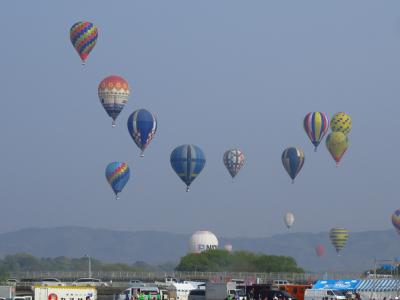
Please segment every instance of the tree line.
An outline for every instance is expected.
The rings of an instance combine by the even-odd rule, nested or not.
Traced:
[[[91,258],[91,268],[93,272],[102,271],[151,272],[154,271],[195,271],[218,272],[226,271],[229,272],[304,272],[304,270],[298,266],[296,262],[292,257],[260,254],[243,251],[227,252],[229,251],[217,249],[205,251],[200,254],[189,254],[181,258],[179,264],[167,263],[153,266],[144,262],[137,261],[131,264],[123,263],[108,263],[95,258]],[[8,274],[16,272],[37,271],[88,271],[88,257],[74,258],[63,256],[52,258],[39,258],[27,253],[19,253],[12,255],[7,255],[0,260],[0,276],[3,280]]]
[[[229,252],[225,250],[218,249],[203,252],[199,254],[189,254],[181,258],[179,265],[176,268],[177,271],[197,271],[220,272],[224,271],[231,272],[290,272],[301,273],[305,271],[298,266],[294,258],[286,256],[282,256],[259,254],[246,251],[241,251]]]

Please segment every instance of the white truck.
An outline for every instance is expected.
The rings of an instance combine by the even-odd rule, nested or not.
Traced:
[[[67,286],[43,286],[39,285],[34,287],[34,299],[37,300],[97,300],[97,292],[96,287]]]
[[[206,300],[222,300],[227,299],[228,295],[231,295],[232,298],[234,298],[236,293],[237,293],[236,287],[236,283],[234,282],[220,283],[215,283],[207,282],[206,285],[206,289],[205,296]]]
[[[16,287],[14,286],[0,286],[0,298],[3,299],[12,299],[16,294]]]
[[[305,292],[304,296],[304,300],[345,300],[346,298],[344,294],[341,291],[328,289],[306,289]]]

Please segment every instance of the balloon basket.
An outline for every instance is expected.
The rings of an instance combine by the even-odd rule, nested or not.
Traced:
[[[294,178],[291,182],[291,184],[294,184]]]
[[[86,63],[83,59],[81,65],[84,66],[85,66]]]
[[[116,200],[120,200],[120,198],[117,194],[115,198]]]
[[[190,190],[189,186],[186,187],[186,192],[189,192]]]
[[[314,152],[317,152],[317,147],[315,147],[314,150]]]
[[[140,156],[142,159],[144,157],[144,153],[145,152],[141,151]]]
[[[115,128],[116,126],[116,124],[114,120],[112,122],[112,127]]]

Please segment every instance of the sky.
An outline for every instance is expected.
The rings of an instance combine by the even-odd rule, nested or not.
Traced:
[[[400,165],[398,130],[400,126],[400,1],[234,1],[230,0],[178,1],[5,1],[0,12],[1,39],[0,74],[2,107],[0,111],[1,163],[0,197],[3,211],[0,221],[0,233],[31,227],[80,226],[121,230],[153,230],[187,233],[206,228],[223,237],[258,237],[287,233],[282,216],[289,210],[297,217],[291,232],[320,232],[338,226],[354,231],[391,229],[390,214],[400,206],[398,192],[398,172]],[[309,111],[323,111],[330,117],[336,112],[345,111],[353,118],[353,128],[349,135],[350,145],[340,167],[336,166],[322,142],[316,154],[302,127],[303,118]],[[205,168],[186,194],[185,186],[172,170],[169,160],[170,153],[177,145],[196,144],[204,151],[207,161]],[[102,79],[113,74],[123,76],[131,86],[131,95],[114,128],[98,99],[97,86]],[[158,130],[143,159],[127,131],[126,120],[138,108],[146,108],[157,116]],[[99,27],[98,41],[84,67],[69,40],[69,29],[76,21],[89,20]],[[112,161],[126,161],[131,169],[131,178],[117,202],[105,178],[105,166]],[[281,162],[281,153],[288,146],[301,147],[305,152],[305,164],[293,185]],[[245,165],[233,184],[222,162],[223,152],[236,146],[247,156]]]

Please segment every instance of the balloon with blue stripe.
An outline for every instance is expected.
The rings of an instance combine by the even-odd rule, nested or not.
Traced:
[[[283,151],[281,159],[284,167],[287,172],[291,178],[293,184],[295,178],[298,174],[302,168],[304,163],[305,159],[304,153],[302,149],[294,147],[289,147]]]
[[[152,113],[144,109],[140,109],[133,112],[128,119],[127,125],[129,133],[137,146],[141,151],[140,157],[144,157],[144,152],[147,147],[154,137],[157,129],[157,121]]]
[[[107,180],[108,181],[116,196],[117,201],[119,198],[118,194],[121,192],[128,181],[130,177],[130,170],[128,164],[124,162],[112,162],[107,165],[105,173]]]
[[[192,145],[182,145],[175,148],[172,152],[170,156],[170,162],[172,167],[181,180],[186,184],[186,191],[188,192],[191,184],[198,176],[204,168],[206,161],[205,156],[202,150],[198,146]]]
[[[315,148],[313,149],[316,151],[318,146],[323,138],[327,132],[329,127],[329,122],[328,118],[325,113],[319,112],[309,112],[305,117],[303,122],[303,126],[305,131]]]

